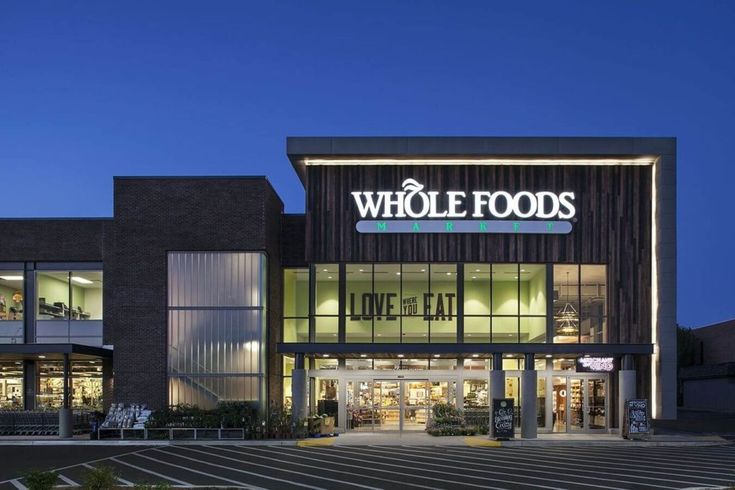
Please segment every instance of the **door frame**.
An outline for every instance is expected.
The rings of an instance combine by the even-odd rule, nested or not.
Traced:
[[[547,420],[551,420],[550,428],[552,433],[561,434],[600,433],[606,433],[610,431],[610,377],[609,373],[580,373],[565,371],[563,372],[555,371],[549,373],[547,381],[547,392],[553,396],[553,378],[565,378],[567,395],[565,399],[565,415],[566,421],[565,431],[554,432],[553,427],[553,403],[550,399],[549,407],[547,407],[548,416]],[[594,379],[602,379],[605,383],[605,427],[601,429],[590,429],[589,404],[589,390],[588,381]],[[573,379],[579,380],[581,387],[583,421],[583,428],[572,428],[571,421],[571,384]]]

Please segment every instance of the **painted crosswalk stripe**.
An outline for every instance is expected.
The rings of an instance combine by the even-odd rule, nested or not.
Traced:
[[[12,479],[14,480],[9,480],[9,484],[10,482],[16,489],[21,490],[27,490],[29,489],[18,480],[20,479]]]

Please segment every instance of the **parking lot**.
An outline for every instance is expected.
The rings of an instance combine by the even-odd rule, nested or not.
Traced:
[[[375,489],[438,488],[442,489],[471,488],[580,488],[657,488],[726,487],[735,483],[735,445],[702,447],[552,448],[491,448],[407,446],[320,447],[209,445],[152,447],[28,446],[0,446],[1,474],[0,488],[24,488],[22,476],[30,467],[58,468],[60,485],[75,486],[83,482],[85,471],[94,466],[109,466],[118,471],[120,486],[132,486],[138,483],[164,483],[178,487],[227,487],[285,489],[289,488],[332,489],[352,488]]]

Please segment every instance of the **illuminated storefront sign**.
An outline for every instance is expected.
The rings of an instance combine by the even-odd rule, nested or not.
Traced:
[[[613,372],[616,368],[615,357],[583,357],[577,359],[577,364],[576,368],[577,372]]]
[[[370,320],[374,315],[377,319],[396,320],[398,315],[411,316],[418,316],[420,307],[423,320],[453,320],[456,293],[438,293],[426,292],[422,294],[421,306],[416,296],[404,297],[399,309],[397,293],[366,293],[359,295],[350,292],[349,299],[349,306],[352,313],[350,317],[351,321]]]
[[[435,191],[424,191],[424,186],[413,179],[408,178],[402,184],[402,191],[364,191],[351,193],[360,216],[367,219],[358,222],[356,228],[359,233],[531,233],[564,234],[571,232],[571,220],[576,214],[573,192],[556,193],[545,191],[534,192],[522,191],[512,194],[506,191],[474,191],[469,196],[464,191],[449,191],[442,193]]]

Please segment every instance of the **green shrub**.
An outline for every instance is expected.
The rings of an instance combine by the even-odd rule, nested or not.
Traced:
[[[171,485],[167,483],[160,483],[156,484],[136,484],[133,489],[146,490],[171,490]]]
[[[86,490],[107,490],[115,488],[118,483],[116,471],[110,467],[100,466],[86,471],[84,475],[84,479],[82,487]]]
[[[51,490],[57,481],[58,477],[56,473],[52,471],[32,470],[23,476],[25,486],[30,490]]]

